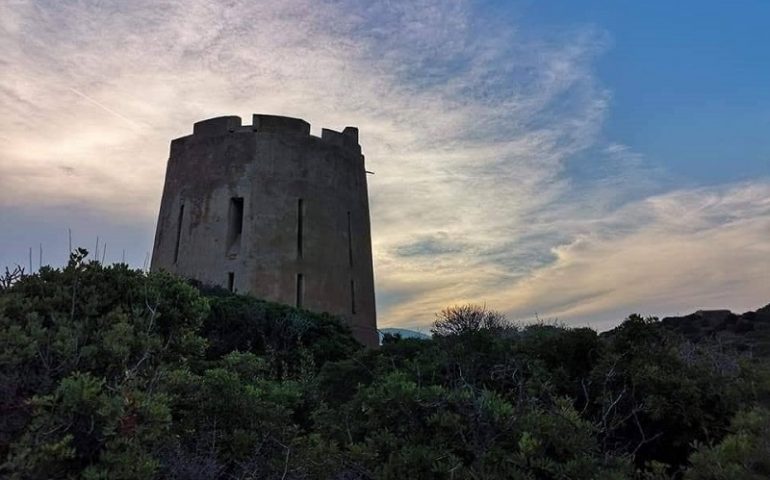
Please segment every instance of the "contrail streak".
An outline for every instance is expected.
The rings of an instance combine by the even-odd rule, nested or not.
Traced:
[[[132,126],[141,130],[144,126],[135,122],[128,118],[111,109],[90,97],[79,91],[73,88],[70,88],[71,91],[81,97],[93,104],[99,107],[105,111],[123,120],[128,123]]]

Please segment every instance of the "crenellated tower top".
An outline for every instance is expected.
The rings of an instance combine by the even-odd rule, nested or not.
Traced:
[[[227,116],[215,117],[194,123],[192,136],[197,138],[218,136],[230,133],[247,132],[300,136],[315,137],[310,134],[310,124],[304,120],[298,118],[261,114],[253,114],[251,125],[243,125],[241,117],[237,116]],[[359,144],[358,131],[356,127],[348,126],[341,132],[323,128],[320,140],[328,144],[355,151],[359,153],[361,149]]]

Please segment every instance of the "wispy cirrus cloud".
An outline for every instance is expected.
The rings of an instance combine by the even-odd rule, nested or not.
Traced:
[[[438,308],[454,301],[485,301],[518,317],[559,315],[563,319],[608,321],[650,302],[672,311],[699,306],[716,291],[724,292],[725,305],[740,307],[761,301],[762,288],[748,288],[770,267],[761,247],[736,256],[733,250],[765,233],[768,212],[759,207],[768,182],[679,191],[628,147],[602,140],[600,133],[611,99],[592,71],[593,60],[608,46],[604,34],[587,28],[554,36],[525,33],[514,23],[488,19],[469,1],[364,2],[351,0],[258,2],[169,1],[81,2],[8,2],[0,6],[0,104],[7,113],[0,118],[0,206],[34,212],[38,220],[68,205],[67,215],[102,215],[108,238],[117,219],[147,233],[134,258],[142,259],[150,242],[170,139],[190,132],[192,122],[215,115],[266,112],[303,117],[319,128],[359,125],[369,168],[377,172],[370,180],[375,258],[381,325],[425,325]],[[745,279],[713,272],[708,282],[670,273],[700,271],[716,261],[753,270]],[[636,283],[651,275],[666,275],[666,281],[650,282],[649,290],[623,285],[618,272],[638,263]],[[669,216],[678,211],[706,223],[705,230],[679,230]],[[696,209],[714,195],[734,210],[730,218]],[[676,251],[685,244],[702,253],[688,260]],[[15,260],[13,251],[3,251],[5,263]],[[650,245],[670,245],[671,254]]]
[[[660,315],[691,312],[695,308],[748,308],[769,302],[770,278],[770,182],[754,182],[706,188],[683,189],[628,203],[605,217],[590,223],[567,242],[553,248],[554,260],[506,289],[491,296],[490,300],[511,305],[514,315],[527,318],[535,305],[546,314],[605,329],[630,312]]]

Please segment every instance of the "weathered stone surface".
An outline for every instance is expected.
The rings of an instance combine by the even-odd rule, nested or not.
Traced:
[[[196,123],[193,135],[172,140],[152,259],[152,270],[164,270],[266,299],[338,315],[347,320],[359,341],[370,346],[377,346],[376,318],[367,186],[367,180],[356,129],[348,126],[343,133],[324,130],[322,138],[309,135],[310,125],[301,119],[255,114],[253,126],[241,126],[240,117],[220,117]]]

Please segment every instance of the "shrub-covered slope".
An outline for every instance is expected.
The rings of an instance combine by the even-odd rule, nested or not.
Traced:
[[[709,341],[714,341],[746,353],[770,358],[770,304],[755,311],[751,311],[741,314],[736,314],[726,310],[700,311],[681,317],[666,317],[661,320],[662,326],[685,337],[694,342]]]
[[[483,308],[468,306],[442,311],[431,340],[388,338],[380,350],[363,350],[336,319],[217,290],[199,289],[171,276],[85,262],[81,251],[64,270],[46,269],[0,289],[0,477],[14,479],[479,479],[764,478],[768,472],[767,411],[767,366],[758,360],[695,344],[651,320],[633,316],[607,337],[590,330],[544,325],[517,328]]]

